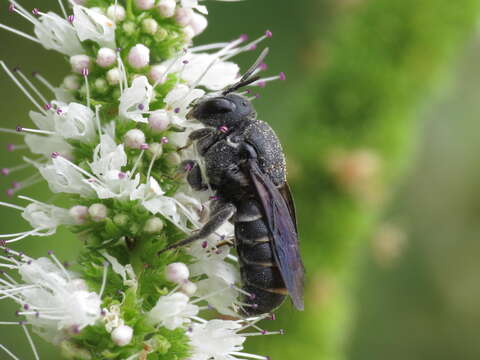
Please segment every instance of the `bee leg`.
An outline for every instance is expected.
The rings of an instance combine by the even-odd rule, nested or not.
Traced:
[[[179,170],[180,173],[186,173],[186,177],[187,181],[191,187],[195,190],[199,191],[203,191],[208,189],[208,187],[204,181],[201,169],[197,161],[191,160],[186,160],[181,163]]]
[[[192,145],[194,141],[203,139],[211,136],[216,133],[216,130],[212,128],[201,128],[190,133],[187,143],[183,146],[177,149],[177,151],[181,151],[185,149],[186,149]]]
[[[187,238],[174,244],[168,246],[157,253],[158,255],[166,251],[174,249],[185,246],[195,241],[203,239],[215,233],[216,230],[233,216],[236,212],[236,208],[233,204],[229,203],[224,203],[216,209],[215,213],[211,216],[209,220],[199,231]]]

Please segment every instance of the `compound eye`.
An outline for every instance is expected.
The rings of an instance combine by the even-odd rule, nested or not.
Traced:
[[[202,112],[206,115],[223,114],[231,112],[234,112],[236,109],[236,104],[231,101],[227,99],[221,98],[215,98],[210,100],[203,104],[201,111]]]

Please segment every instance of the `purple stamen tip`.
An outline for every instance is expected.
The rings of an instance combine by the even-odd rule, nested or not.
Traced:
[[[275,321],[276,320],[276,316],[273,312],[270,316],[270,320]]]
[[[105,310],[101,310],[101,314],[100,312],[101,316],[106,316],[106,314],[107,314]]]
[[[271,38],[273,35],[273,33],[269,30],[268,29],[265,33],[265,35],[267,38]]]
[[[119,47],[114,50],[118,53],[120,53],[122,49],[122,48]]]
[[[57,152],[53,152],[51,155],[52,158],[54,159],[60,156],[61,155]]]
[[[258,81],[256,85],[262,88],[264,88],[266,86],[266,82],[264,81]]]
[[[2,168],[1,170],[1,174],[5,176],[8,176],[10,172],[11,171],[7,168]]]
[[[261,97],[261,95],[257,93],[257,94],[254,95],[255,99],[257,99]]]
[[[266,330],[262,330],[261,333],[262,335],[266,335],[267,333],[267,331]]]
[[[31,75],[34,77],[36,77],[40,74],[36,71],[34,71],[34,73],[33,71]]]
[[[138,107],[139,110],[143,111],[145,109],[145,105],[143,104],[139,104]]]
[[[89,72],[88,68],[83,68],[81,72],[82,76],[87,77],[88,77],[89,73]]]
[[[120,179],[124,179],[126,176],[127,175],[123,172],[119,172],[118,174],[118,178]]]
[[[53,251],[51,250],[50,249],[47,253],[49,254],[47,255],[53,255]]]
[[[36,16],[39,15],[40,11],[38,8],[34,8],[32,11],[32,14]]]
[[[46,104],[44,104],[44,109],[46,110],[50,110],[52,107],[52,105],[48,103]]]
[[[80,333],[80,329],[78,325],[74,325],[73,327],[72,325],[72,331],[74,334],[78,334]]]
[[[21,183],[19,182],[14,181],[12,184],[12,188],[14,189],[18,189],[21,188]]]
[[[20,316],[20,311],[18,310],[14,312],[16,313],[15,314],[16,316]]]
[[[13,197],[14,193],[14,190],[12,189],[8,189],[7,188],[6,193],[8,197]]]
[[[252,304],[252,308],[255,309],[259,308],[258,307],[258,304]]]
[[[248,40],[248,38],[249,38],[247,34],[242,34],[239,39],[243,42]]]
[[[174,112],[178,114],[180,111],[180,107],[179,109],[178,107],[174,109]]]
[[[23,130],[24,129],[20,126],[16,126],[16,131],[18,132],[22,132]]]
[[[29,305],[28,304],[24,304],[23,306],[24,310],[29,310]]]
[[[256,298],[256,295],[252,293],[252,295],[251,293],[249,297],[252,301],[253,300]]]
[[[0,247],[6,247],[7,243],[6,240],[0,240]]]
[[[209,200],[217,200],[220,198],[217,196],[211,196],[210,195]]]
[[[190,62],[187,60],[183,60],[182,63],[186,65],[187,64]]]
[[[166,137],[162,137],[161,139],[161,143],[164,144],[165,144],[169,143],[169,139]]]
[[[65,268],[69,268],[70,267],[70,263],[66,261],[64,263],[63,261],[63,265]]]
[[[188,172],[192,170],[193,166],[191,163],[187,163],[184,167],[184,170]]]
[[[61,115],[63,113],[62,109],[57,109],[56,113],[59,115]]]
[[[201,246],[203,247],[201,248],[205,248],[204,249],[208,247],[208,243],[209,242],[206,241],[202,242]]]
[[[249,49],[249,50],[253,51],[257,49],[257,45],[255,44],[254,44],[250,46]]]
[[[16,73],[16,72],[20,71],[20,67],[19,66],[15,66],[17,67],[12,68],[12,72]]]
[[[228,128],[227,126],[223,125],[219,127],[218,130],[223,133],[227,133],[229,129]]]
[[[13,144],[7,144],[7,151],[9,152],[13,152],[15,149],[15,145]]]
[[[279,79],[282,81],[285,81],[286,79],[286,74],[283,72],[282,71],[279,75]]]
[[[259,69],[263,71],[267,70],[268,69],[268,65],[265,63],[263,63],[259,65]]]
[[[74,15],[69,15],[68,17],[68,21],[71,23],[73,23],[75,18]]]
[[[143,150],[147,150],[149,149],[149,145],[147,144],[142,144],[141,146],[140,144],[140,149]]]
[[[15,10],[15,5],[12,3],[10,3],[8,9],[10,13],[13,13]]]

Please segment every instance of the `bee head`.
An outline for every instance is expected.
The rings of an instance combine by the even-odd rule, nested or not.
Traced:
[[[247,120],[251,120],[256,117],[256,113],[250,101],[243,96],[233,93],[202,99],[196,103],[187,115],[187,118],[193,118],[207,126],[217,127],[224,126],[231,128],[235,127],[242,122]]]

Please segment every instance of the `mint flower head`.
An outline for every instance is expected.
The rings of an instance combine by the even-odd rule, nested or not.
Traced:
[[[32,24],[32,34],[0,24],[0,28],[62,54],[70,64],[71,70],[59,85],[52,84],[39,73],[28,76],[0,61],[2,69],[31,103],[32,109],[26,114],[33,126],[19,125],[13,129],[0,129],[24,142],[8,144],[7,149],[19,157],[19,165],[1,170],[3,176],[16,177],[6,195],[13,197],[39,182],[46,182],[54,195],[48,203],[19,194],[20,204],[0,202],[4,206],[20,213],[29,225],[20,233],[0,234],[0,244],[4,252],[0,257],[0,301],[14,301],[18,306],[18,321],[1,321],[0,326],[21,326],[36,359],[40,359],[31,332],[60,347],[63,357],[73,359],[185,359],[197,360],[268,359],[263,356],[246,353],[243,348],[246,337],[282,333],[265,331],[257,325],[259,321],[272,318],[271,314],[248,318],[241,317],[242,308],[255,305],[244,298],[252,296],[241,288],[237,260],[224,243],[233,237],[233,225],[225,224],[210,237],[181,251],[161,253],[162,249],[198,230],[205,222],[215,198],[212,191],[196,192],[183,179],[184,160],[200,159],[194,148],[186,147],[189,133],[204,126],[186,116],[192,104],[205,96],[211,96],[240,80],[240,67],[231,60],[238,54],[254,50],[261,41],[272,36],[270,31],[250,42],[245,34],[232,41],[196,46],[191,41],[207,27],[207,8],[198,0],[78,0],[59,3],[61,14],[38,9],[28,10],[12,0],[9,7],[11,13]],[[59,227],[67,227],[82,240],[84,247],[76,262],[65,265],[52,253],[35,260],[15,250],[15,242],[53,235]],[[255,81],[252,85],[262,87],[269,81],[286,78],[284,73]],[[14,350],[2,343],[0,351],[17,360]],[[220,313],[239,320],[209,319]],[[261,63],[254,75],[267,68]]]

